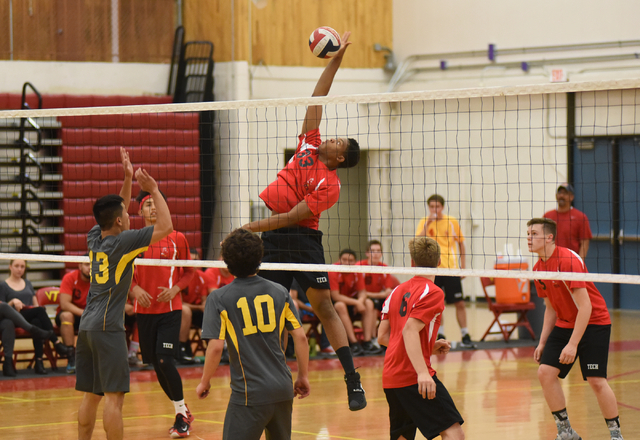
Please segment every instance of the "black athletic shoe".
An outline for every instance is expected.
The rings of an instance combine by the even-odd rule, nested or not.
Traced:
[[[361,410],[365,408],[367,404],[364,390],[361,383],[359,373],[354,370],[353,372],[347,373],[344,377],[347,387],[349,407],[350,411],[356,411]]]
[[[176,417],[175,422],[173,426],[169,431],[170,436],[175,439],[180,438],[188,437],[190,429],[190,424],[187,419],[181,414],[177,414]]]
[[[444,334],[440,333],[438,333],[437,338],[437,340],[444,339],[446,340],[446,338]]]
[[[185,346],[181,346],[180,349],[180,353],[179,357],[178,362],[183,365],[188,365],[195,364],[195,361],[192,356],[189,355]]]
[[[44,366],[43,361],[42,359],[36,359],[35,361],[34,370],[35,374],[44,375],[48,374]]]
[[[464,336],[463,336],[461,341],[460,346],[464,348],[476,348],[476,346],[472,341],[469,335],[468,334]]]
[[[353,343],[350,343],[349,346],[350,349],[353,357],[357,357],[362,356],[365,354],[363,349],[361,345],[357,342]]]
[[[373,343],[369,341],[366,341],[362,343],[362,348],[364,352],[364,354],[369,355],[378,355],[382,353],[383,352],[380,348],[376,347]]]

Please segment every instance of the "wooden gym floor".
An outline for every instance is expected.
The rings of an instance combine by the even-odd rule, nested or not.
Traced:
[[[549,440],[555,438],[555,425],[547,408],[536,375],[537,365],[532,359],[533,345],[520,343],[516,348],[501,343],[502,348],[458,351],[432,359],[438,375],[450,391],[465,421],[463,426],[468,440],[511,439]],[[388,407],[381,387],[382,357],[356,358],[369,403],[365,410],[353,413],[347,410],[346,392],[338,360],[312,360],[310,378],[313,393],[309,398],[294,401],[292,439],[307,440],[315,439],[374,440],[388,439]],[[81,394],[74,390],[75,377],[58,374],[35,379],[20,379],[21,371],[17,379],[0,381],[0,439],[63,439],[76,438],[76,420]],[[609,362],[609,381],[618,399],[623,433],[628,440],[640,438],[640,311],[616,311],[612,313],[613,331]],[[138,371],[131,374],[131,392],[125,397],[124,412],[125,439],[166,439],[174,418],[173,407],[161,390],[152,371]],[[210,397],[199,401],[194,394],[201,372],[201,367],[181,368],[186,400],[196,419],[189,439],[222,439],[222,426],[229,395],[228,365],[218,369]],[[571,422],[584,440],[608,438],[608,432],[599,411],[595,398],[576,366],[563,383]],[[472,304],[467,309],[472,335],[479,337],[490,323],[490,315],[485,306]],[[445,328],[452,339],[460,338],[452,308],[445,310]],[[100,408],[94,438],[104,440]]]

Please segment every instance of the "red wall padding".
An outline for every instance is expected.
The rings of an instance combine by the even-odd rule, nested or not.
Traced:
[[[199,122],[199,113],[144,113],[142,114],[97,115],[85,116],[66,116],[57,118],[62,122],[64,128],[138,128],[161,129],[177,129],[182,130],[197,129]]]

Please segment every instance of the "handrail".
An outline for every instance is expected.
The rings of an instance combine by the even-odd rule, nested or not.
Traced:
[[[37,217],[35,217],[28,211],[24,210],[23,215],[27,217],[24,217],[24,219],[28,218],[32,220],[34,223],[39,224],[41,223],[44,217],[44,204],[42,200],[37,196],[37,194],[30,189],[26,190],[26,194],[30,194],[34,197],[31,199],[26,199],[26,201],[34,201],[38,203],[39,212]]]
[[[432,54],[422,54],[410,55],[402,61],[390,80],[387,91],[392,93],[402,81],[407,71],[417,71],[437,70],[450,69],[446,64],[446,60],[453,59],[482,57],[489,60],[488,50],[476,50],[472,51],[451,52]],[[616,41],[597,43],[587,43],[552,46],[539,46],[503,49],[493,48],[494,56],[508,56],[567,51],[598,50],[640,46],[640,40],[628,40],[626,41]],[[541,62],[579,62],[612,61],[606,57],[593,57],[581,58],[558,59],[525,61],[530,65]],[[438,68],[411,68],[412,64],[418,61],[426,61],[428,60],[440,60],[443,64]],[[478,63],[476,64],[454,67],[459,70],[471,68],[484,68],[485,64]],[[492,57],[490,66],[503,65],[494,62]],[[520,67],[522,61],[513,64]]]
[[[32,185],[38,188],[42,185],[44,172],[42,165],[35,157],[31,152],[27,152],[24,156],[30,160],[32,164],[38,168],[38,179],[34,182],[25,172],[25,178],[27,178]]]

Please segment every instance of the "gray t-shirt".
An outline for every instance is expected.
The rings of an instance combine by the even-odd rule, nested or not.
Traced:
[[[12,300],[17,298],[25,305],[29,306],[33,305],[33,300],[35,296],[35,292],[33,287],[30,281],[25,279],[25,288],[19,291],[16,291],[9,286],[4,280],[0,284],[0,302],[8,302]]]
[[[87,298],[87,304],[82,316],[79,329],[87,331],[125,331],[124,322],[124,309],[130,288],[133,275],[134,259],[148,248],[154,230],[152,226],[137,230],[124,231],[116,236],[108,236],[102,239],[100,227],[96,225],[88,233],[87,240],[91,265],[91,285]]]
[[[204,313],[202,337],[206,339],[226,339],[230,356],[231,392],[230,402],[239,405],[252,406],[270,404],[293,399],[294,395],[291,371],[286,364],[286,357],[281,346],[281,338],[285,325],[288,330],[299,328],[300,324],[296,309],[288,291],[280,285],[258,276],[244,278],[236,278],[232,283],[217,290],[208,296]]]

